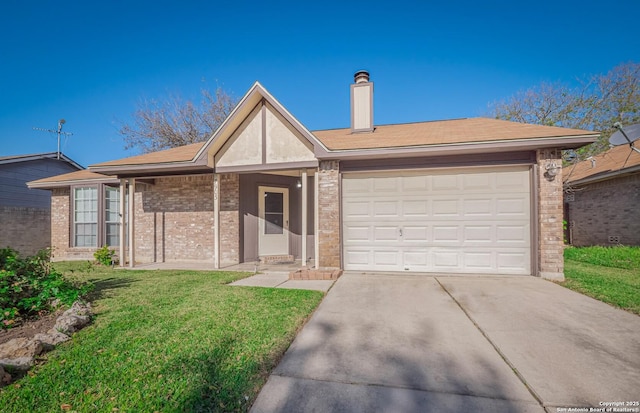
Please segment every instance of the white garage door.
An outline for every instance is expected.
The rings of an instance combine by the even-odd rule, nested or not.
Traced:
[[[504,167],[499,169],[473,168],[424,172],[364,173],[344,174],[342,183],[343,201],[343,232],[344,266],[346,270],[494,274],[531,274],[530,223],[530,182],[529,167]]]

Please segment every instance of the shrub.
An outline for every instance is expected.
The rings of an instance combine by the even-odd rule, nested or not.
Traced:
[[[107,266],[108,266],[112,265],[112,261],[115,254],[115,251],[110,249],[108,245],[106,245],[101,248],[97,250],[94,254],[95,259],[101,264]]]
[[[91,283],[74,284],[64,278],[62,274],[52,269],[50,263],[50,249],[40,250],[35,256],[20,258],[17,252],[9,248],[0,249],[0,328],[9,328],[21,319],[33,317],[53,310],[53,303],[57,300],[60,304],[69,305],[91,291],[92,287]]]

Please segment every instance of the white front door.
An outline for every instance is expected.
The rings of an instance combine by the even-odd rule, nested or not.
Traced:
[[[259,186],[259,256],[278,255],[289,255],[289,210],[288,189],[284,188]]]

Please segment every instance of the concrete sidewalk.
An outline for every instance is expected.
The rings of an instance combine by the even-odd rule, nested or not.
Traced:
[[[265,287],[291,289],[300,289],[315,290],[327,292],[331,288],[334,283],[334,280],[289,280],[289,272],[279,272],[271,271],[269,272],[254,275],[234,282],[228,285],[237,286],[248,286]]]
[[[351,412],[532,412],[557,411],[557,407],[599,407],[600,402],[640,400],[640,318],[543,280],[531,277],[452,277],[361,275],[347,274],[339,279],[294,342],[263,388],[252,408],[252,413],[267,412],[344,411]]]

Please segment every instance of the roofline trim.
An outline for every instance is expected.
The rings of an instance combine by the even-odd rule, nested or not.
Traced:
[[[124,173],[130,173],[131,171],[135,172],[173,170],[179,171],[196,170],[209,170],[213,169],[205,165],[196,164],[192,161],[181,161],[177,162],[168,162],[158,163],[136,164],[120,165],[108,166],[90,166],[89,171],[111,175],[116,175]]]
[[[55,181],[39,183],[36,183],[36,181],[27,182],[28,188],[33,189],[46,189],[62,187],[66,187],[75,185],[79,185],[91,183],[119,183],[119,180],[115,178],[87,178],[85,179],[77,179],[65,181]]]
[[[343,149],[330,151],[327,155],[317,156],[320,159],[336,159],[365,158],[378,155],[390,156],[415,155],[426,153],[437,154],[443,152],[464,150],[469,149],[473,151],[496,150],[494,149],[507,150],[512,150],[516,149],[529,150],[537,149],[543,147],[577,147],[592,143],[596,140],[598,135],[578,135],[578,136],[522,139],[469,142],[446,144],[422,145],[398,147],[371,148],[363,149]]]
[[[195,163],[206,161],[205,153],[206,154],[210,146],[221,134],[228,124],[237,114],[241,110],[246,106],[249,100],[255,93],[259,93],[269,104],[282,114],[285,119],[308,140],[314,145],[314,152],[319,153],[328,152],[328,148],[310,131],[298,120],[274,97],[257,81],[256,81],[236,106],[234,109],[208,140],[204,143],[202,147],[196,154],[192,160]]]
[[[7,159],[0,159],[0,164],[6,164],[36,160],[41,159],[57,159],[57,152],[50,152],[46,153],[35,154],[25,155],[17,155],[14,157],[6,157]],[[86,168],[81,165],[73,160],[63,153],[60,153],[60,159],[65,161],[80,170],[84,170]]]

